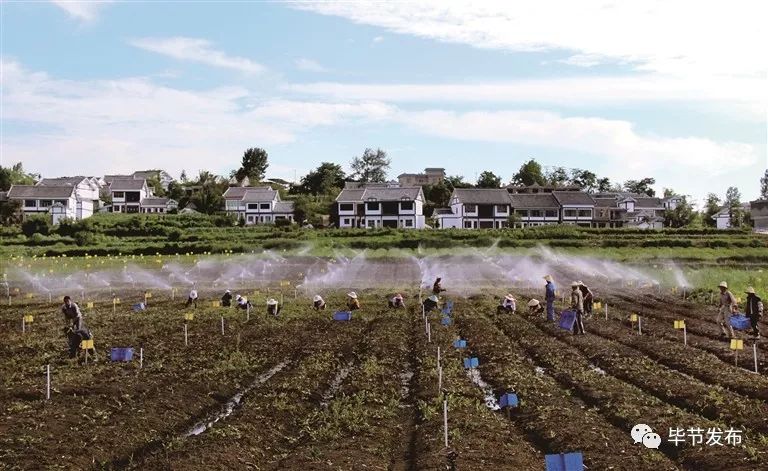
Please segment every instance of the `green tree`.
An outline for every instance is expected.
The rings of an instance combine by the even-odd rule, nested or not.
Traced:
[[[30,237],[34,234],[38,233],[43,235],[47,235],[50,233],[51,223],[48,216],[36,215],[27,218],[22,222],[21,227],[22,231],[26,236]]]
[[[695,213],[692,206],[688,201],[687,197],[683,196],[681,202],[672,210],[665,210],[665,227],[679,228],[691,225],[695,218]],[[670,195],[674,195],[673,191]]]
[[[608,177],[604,177],[602,178],[598,178],[596,182],[597,187],[597,191],[602,193],[604,192],[608,192],[612,190],[612,185],[609,178]]]
[[[455,175],[453,176],[449,176],[445,178],[444,182],[448,188],[452,191],[453,189],[460,188],[471,188],[472,186],[471,184],[464,181],[464,176]]]
[[[501,187],[501,178],[490,171],[483,171],[480,175],[477,181],[476,186],[478,188],[490,188],[497,189]]]
[[[257,184],[263,180],[266,170],[268,167],[268,154],[264,149],[258,148],[249,148],[244,153],[242,158],[241,167],[235,172],[235,176],[238,181],[242,181],[247,176],[252,185]]]
[[[178,202],[185,196],[184,188],[179,182],[174,181],[169,183],[167,194],[168,197]]]
[[[593,192],[597,187],[597,175],[591,171],[579,169],[573,169],[571,173],[570,182],[571,184],[579,187],[587,192]]]
[[[344,187],[344,183],[346,176],[340,165],[328,162],[322,162],[317,169],[310,172],[301,179],[301,183],[292,189],[293,193],[317,195],[325,195]]]
[[[508,215],[507,221],[508,227],[513,228],[515,228],[521,221],[521,217],[514,211],[513,210],[509,216]]]
[[[664,199],[669,198],[675,196],[676,193],[675,192],[672,188],[663,188],[663,197]]]
[[[196,206],[198,211],[208,214],[213,214],[222,210],[224,205],[223,193],[227,190],[227,182],[208,171],[200,171],[196,184],[200,189],[194,192],[189,200]]]
[[[721,208],[721,203],[720,199],[717,195],[713,193],[709,193],[706,198],[705,203],[703,218],[703,225],[715,227],[716,222],[712,217],[719,212]]]
[[[148,187],[152,190],[153,194],[158,197],[162,197],[166,196],[166,191],[163,187],[161,183],[158,175],[155,175],[148,179],[147,178],[147,183]]]
[[[535,184],[542,185],[547,184],[543,174],[541,165],[533,159],[532,159],[522,165],[517,173],[513,176],[512,181],[514,184],[527,186]]]
[[[188,182],[188,178],[185,170],[183,169],[182,169],[179,180],[183,183],[187,183]]]
[[[760,199],[764,200],[768,200],[768,169],[766,169],[763,176],[760,180],[761,185],[760,188]]]
[[[22,163],[19,162],[10,167],[6,167],[0,166],[0,191],[7,191],[13,185],[32,185],[41,178],[39,174],[28,173],[24,171]]]
[[[558,166],[549,171],[545,175],[546,183],[554,186],[559,187],[567,185],[569,181],[569,177],[567,172],[565,168],[561,166]]]
[[[644,194],[650,197],[655,197],[655,190],[650,186],[656,183],[655,179],[650,177],[639,180],[629,180],[624,182],[624,187],[625,191],[632,193],[639,194]]]
[[[424,187],[425,198],[436,207],[447,207],[449,203],[452,190],[445,182],[440,182],[434,185]]]
[[[0,224],[8,226],[9,225],[21,223],[23,217],[22,214],[22,206],[20,201],[16,200],[12,200],[4,203],[5,204],[0,204]]]
[[[386,181],[387,171],[390,167],[391,161],[387,156],[386,152],[378,148],[375,151],[370,148],[366,148],[362,156],[354,157],[351,163],[354,178],[361,182],[376,182],[380,183]]]
[[[741,204],[741,194],[737,187],[729,187],[726,192],[725,203],[726,208],[728,208],[731,227],[741,227],[744,219],[744,214]]]

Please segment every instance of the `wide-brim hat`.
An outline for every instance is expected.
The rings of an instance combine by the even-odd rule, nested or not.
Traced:
[[[226,290],[225,293],[229,294],[232,292],[230,290]]]
[[[745,292],[747,294],[755,294],[755,289],[752,287],[748,287]]]
[[[437,295],[431,295],[428,299],[436,303],[439,302],[439,299]]]
[[[515,299],[513,295],[511,294],[507,294],[505,297],[506,300],[514,301]]]
[[[321,296],[320,295],[316,295],[313,298],[313,300],[314,302],[318,302],[323,300]]]
[[[580,286],[579,282],[578,281],[574,281],[571,283],[571,287],[574,288]]]
[[[728,285],[726,281],[722,281],[719,285],[719,287],[724,288],[728,288]]]
[[[358,296],[357,295],[354,291],[347,293],[347,296],[353,299],[357,299]]]
[[[401,293],[397,293],[395,296],[395,298],[401,298],[403,297]]]
[[[540,305],[540,302],[536,299],[532,299],[527,303],[528,307],[535,307]]]
[[[272,298],[271,298],[267,300],[267,305],[277,305],[278,303],[278,301]]]
[[[550,275],[546,275],[542,278],[546,281],[550,281],[549,282],[553,281],[553,277]]]

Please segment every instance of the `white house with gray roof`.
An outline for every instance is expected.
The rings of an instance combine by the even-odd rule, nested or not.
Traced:
[[[101,179],[97,177],[73,176],[75,177],[66,177],[44,178],[37,182],[35,186],[65,186],[74,187],[77,199],[81,201],[91,201],[94,209],[98,208],[100,203],[100,199]]]
[[[509,192],[504,189],[456,189],[452,192],[449,202],[450,208],[439,208],[434,212],[440,228],[463,228],[467,229],[486,228],[500,228],[507,227],[512,204]]]
[[[148,187],[145,180],[141,179],[125,178],[117,178],[112,180],[109,186],[112,199],[112,212],[123,213],[137,213],[141,212],[141,201],[152,196],[152,192]]]
[[[560,224],[561,204],[552,192],[537,192],[535,193],[519,193],[510,194],[511,203],[515,216],[515,227],[525,227]]]
[[[422,187],[401,187],[397,184],[368,184],[362,185],[350,181],[335,199],[336,208],[338,215],[338,228],[378,228],[387,227],[392,228],[423,229],[425,225],[425,218],[423,214],[424,197]]]
[[[260,224],[270,224],[280,220],[294,221],[294,203],[290,201],[282,201],[278,191],[267,186],[261,187],[233,187],[228,188],[223,196],[225,200],[225,211],[229,214],[233,214],[239,219],[243,219],[247,225]]]
[[[12,185],[7,194],[7,200],[12,201],[19,201],[23,215],[27,216],[39,214],[51,216],[53,224],[58,224],[63,218],[78,220],[90,217],[93,213],[93,201],[89,199],[78,199],[75,186],[63,185],[50,186],[46,185]]]

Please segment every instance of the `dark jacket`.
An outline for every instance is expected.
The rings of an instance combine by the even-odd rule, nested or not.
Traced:
[[[756,295],[752,294],[748,294],[746,299],[745,310],[745,314],[749,317],[761,317],[763,309],[761,298]]]
[[[546,286],[545,299],[547,301],[555,301],[556,297],[556,288],[553,282],[547,282]]]
[[[230,307],[233,297],[231,293],[226,293],[221,297],[221,302],[223,307]]]

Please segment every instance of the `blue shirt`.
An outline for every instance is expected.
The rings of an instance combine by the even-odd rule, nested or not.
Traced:
[[[556,290],[555,284],[551,282],[547,282],[546,286],[546,290],[545,299],[548,301],[554,301],[556,298],[555,292]]]

